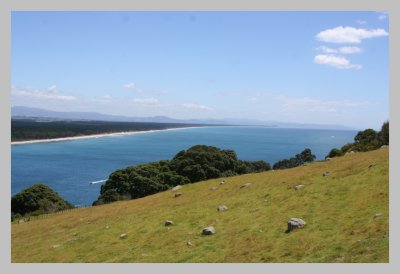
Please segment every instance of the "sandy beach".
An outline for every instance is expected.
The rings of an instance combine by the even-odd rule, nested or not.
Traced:
[[[32,140],[22,141],[15,141],[11,142],[11,145],[20,145],[27,144],[40,143],[51,142],[70,141],[82,139],[97,138],[113,136],[124,135],[142,134],[147,133],[157,132],[161,131],[165,131],[180,130],[192,128],[198,128],[196,127],[181,127],[179,128],[172,128],[157,130],[135,131],[118,132],[110,133],[99,134],[89,135],[80,136],[66,137],[61,138],[45,139]]]

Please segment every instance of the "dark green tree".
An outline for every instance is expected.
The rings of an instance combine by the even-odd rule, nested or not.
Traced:
[[[379,130],[378,136],[380,144],[381,145],[389,145],[389,121],[385,121],[382,126],[380,132]]]
[[[11,199],[11,208],[12,214],[29,215],[37,215],[41,214],[54,212],[67,209],[73,208],[74,206],[65,200],[60,197],[59,194],[47,186],[43,184],[36,184],[14,195]]]

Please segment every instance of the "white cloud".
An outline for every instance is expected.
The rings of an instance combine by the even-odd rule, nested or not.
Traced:
[[[358,44],[362,42],[363,39],[386,36],[390,35],[383,29],[371,29],[369,30],[360,28],[346,27],[340,26],[335,28],[325,30],[321,32],[316,35],[316,39],[324,42],[337,43],[354,43]]]
[[[324,46],[322,46],[315,49],[317,50],[327,54],[332,54],[336,53],[349,54],[359,53],[362,51],[361,48],[352,46],[336,48],[331,48]]]
[[[58,93],[59,92],[56,85],[51,85],[53,86],[49,86],[47,89],[48,92],[53,93]]]
[[[135,88],[135,84],[133,83],[128,83],[126,84],[122,87],[129,89],[134,89]]]
[[[50,86],[50,87],[43,91],[39,90],[34,90],[30,88],[12,88],[12,94],[16,96],[31,97],[33,98],[46,99],[60,100],[67,101],[76,100],[77,98],[73,96],[59,94],[59,92],[56,88],[56,86]]]
[[[323,54],[319,54],[321,55],[316,55],[314,58],[314,63],[319,64],[332,66],[338,69],[361,69],[363,65],[357,64],[353,64],[347,59],[345,57],[333,55],[327,54],[329,55]]]
[[[318,47],[317,50],[322,52],[324,53],[328,53],[328,54],[332,53],[336,53],[339,51],[336,49],[331,48],[324,46],[320,46],[322,47]]]
[[[312,112],[331,113],[335,113],[339,110],[345,108],[350,108],[366,106],[370,105],[371,103],[367,101],[363,101],[359,102],[346,100],[327,100],[315,98],[307,97],[300,97],[302,98],[295,97],[291,97],[284,94],[269,94],[272,98],[279,101],[283,103],[283,107],[285,111],[292,111],[296,112],[301,111]]]
[[[142,105],[147,106],[152,106],[159,105],[160,103],[158,99],[152,97],[150,98],[135,98],[131,100],[133,103]]]
[[[361,20],[357,20],[356,23],[362,25],[363,25],[367,24],[367,21]]]
[[[339,52],[343,54],[349,54],[360,53],[362,51],[361,48],[352,46],[347,46],[349,47],[342,47],[338,49]]]
[[[247,99],[249,100],[247,101],[254,102],[258,100],[258,98],[256,97],[252,97]]]
[[[388,13],[386,12],[379,12],[380,14],[378,17],[379,20],[383,20],[387,19],[388,15]]]
[[[207,106],[198,104],[190,103],[186,103],[182,105],[183,107],[191,109],[197,109],[208,110],[212,110],[212,108]]]

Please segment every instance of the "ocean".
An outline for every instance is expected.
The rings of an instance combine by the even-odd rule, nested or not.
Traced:
[[[291,157],[309,147],[319,160],[324,159],[331,149],[353,141],[356,131],[344,130],[296,129],[241,126],[229,127],[213,127],[191,128],[151,132],[127,135],[116,135],[87,139],[83,139],[54,142],[12,145],[11,154],[11,187],[12,195],[36,183],[44,183],[57,192],[65,199],[77,206],[89,206],[98,197],[101,185],[113,171],[134,165],[162,160],[170,159],[181,150],[200,144],[216,146],[222,149],[234,149],[241,160],[264,160],[272,164],[279,160]]]

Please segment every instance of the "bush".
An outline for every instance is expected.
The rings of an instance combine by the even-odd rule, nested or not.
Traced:
[[[344,154],[342,150],[335,148],[333,148],[326,157],[327,159],[327,157],[331,158],[336,157],[343,156]]]
[[[232,150],[222,150],[216,147],[201,145],[196,145],[187,150],[183,150],[176,154],[174,158],[170,161],[162,161],[135,166],[128,167],[124,169],[115,171],[101,188],[100,195],[97,201],[92,204],[96,205],[106,203],[118,200],[123,196],[129,195],[133,199],[142,197],[166,190],[171,187],[210,179],[248,173],[265,171],[270,169],[270,165],[264,161],[256,161],[250,162],[238,160],[236,153]]]
[[[305,163],[312,162],[315,160],[316,156],[312,154],[311,149],[307,148],[300,153],[289,159],[280,160],[273,165],[273,169],[283,169],[296,167],[301,165]]]
[[[36,184],[14,195],[11,200],[11,207],[12,215],[16,216],[18,214],[22,216],[27,215],[37,215],[41,214],[54,212],[67,209],[73,208],[74,206],[60,197],[59,194],[47,186],[43,184]]]

